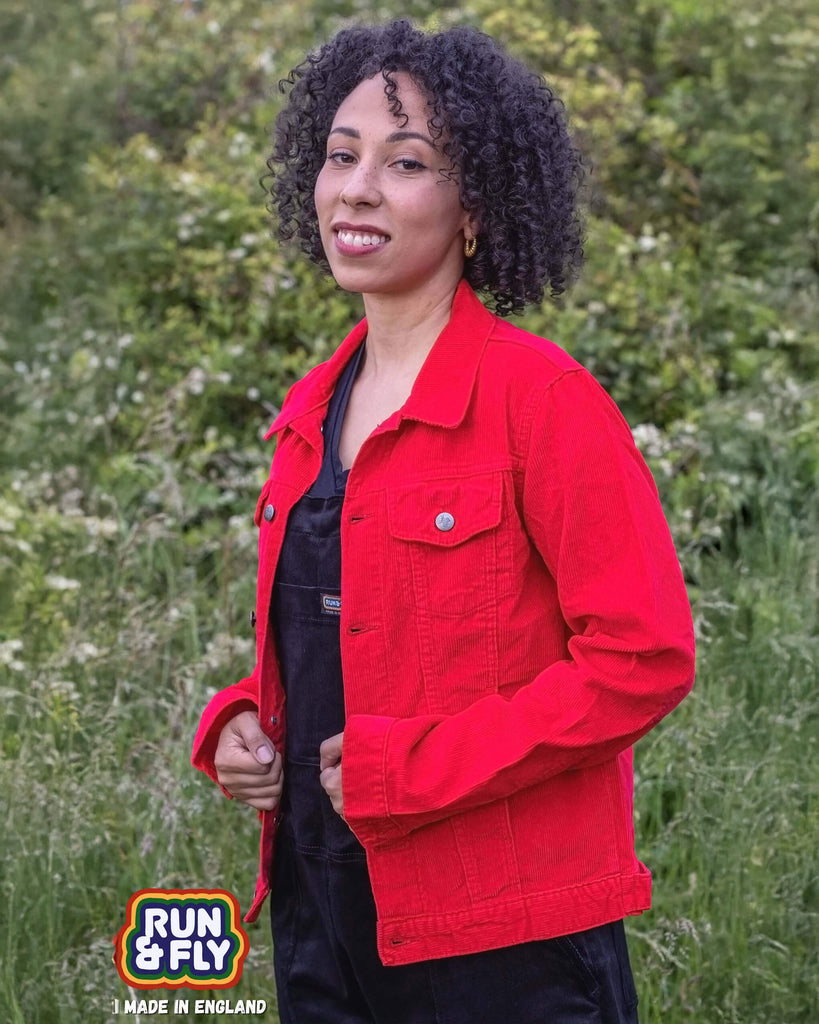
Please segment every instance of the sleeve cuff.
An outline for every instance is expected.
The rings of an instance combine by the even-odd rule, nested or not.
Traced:
[[[390,733],[397,720],[389,717],[369,715],[353,715],[348,718],[345,725],[342,758],[342,785],[345,820],[363,846],[374,846],[408,834],[390,815],[386,787],[386,772]]]
[[[244,693],[237,693],[234,688],[230,687],[215,695],[207,706],[202,716],[194,741],[191,761],[194,767],[204,772],[222,791],[227,797],[232,798],[231,794],[219,784],[214,763],[215,754],[221,732],[225,725],[235,716],[245,710],[258,711],[255,702]]]

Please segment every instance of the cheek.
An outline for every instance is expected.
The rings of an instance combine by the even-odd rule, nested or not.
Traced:
[[[324,169],[322,169],[317,177],[313,193],[314,202],[317,212],[321,215],[323,207],[325,208],[330,197],[330,192],[329,183]]]
[[[451,183],[435,185],[435,191],[431,194],[428,209],[436,210],[436,218],[440,224],[449,226],[459,224],[464,212],[461,204],[457,186]]]

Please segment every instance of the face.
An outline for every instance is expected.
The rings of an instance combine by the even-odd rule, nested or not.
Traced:
[[[438,171],[451,164],[440,148],[446,136],[433,142],[426,123],[432,113],[424,97],[407,73],[394,73],[403,110],[410,120],[405,124],[390,113],[384,91],[384,79],[380,74],[361,83],[339,106],[329,134],[326,160],[315,185],[315,200],[322,242],[334,277],[344,290],[374,294],[396,294],[417,292],[439,284],[455,286],[462,275],[464,236],[473,236],[468,217],[460,202],[457,180],[450,180]]]

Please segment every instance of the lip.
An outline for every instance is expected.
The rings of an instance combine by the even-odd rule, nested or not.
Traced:
[[[355,232],[375,234],[390,237],[388,232],[380,228],[370,224],[354,224],[347,222],[338,222],[330,226],[332,231],[336,233],[340,230],[350,230]]]

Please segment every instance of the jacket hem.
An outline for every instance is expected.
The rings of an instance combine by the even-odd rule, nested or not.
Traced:
[[[631,876],[616,875],[578,886],[475,907],[455,912],[438,912],[407,918],[378,919],[377,940],[379,956],[385,967],[472,953],[570,934],[642,913],[651,905],[651,877],[647,869],[640,865],[641,870]]]

